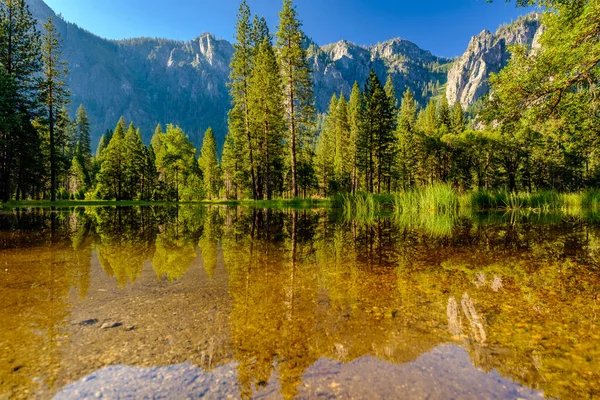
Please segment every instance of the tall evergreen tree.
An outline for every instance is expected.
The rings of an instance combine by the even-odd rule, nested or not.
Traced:
[[[109,129],[107,129],[105,133],[100,137],[97,149],[96,150],[96,159],[100,159],[102,151],[104,150],[110,141],[113,135],[113,131]]]
[[[403,96],[398,121],[396,132],[398,147],[396,154],[396,163],[400,187],[406,189],[415,185],[418,166],[418,157],[416,123],[416,118],[418,106],[410,89],[407,89]]]
[[[146,147],[142,141],[140,128],[137,128],[131,123],[124,138],[124,151],[125,155],[124,164],[125,194],[126,198],[132,200],[137,199],[141,199],[145,190],[144,185],[147,184],[146,170],[147,160]]]
[[[418,120],[419,128],[425,135],[431,136],[435,134],[439,126],[438,124],[437,109],[437,104],[435,100],[431,99],[428,103],[425,109],[421,110],[419,114]]]
[[[222,160],[221,164],[223,177],[223,182],[225,190],[225,195],[227,199],[238,199],[239,165],[239,159],[236,155],[235,143],[232,134],[228,132],[226,136],[222,154]]]
[[[38,90],[37,77],[41,68],[40,45],[40,35],[36,28],[36,21],[32,16],[25,0],[5,0],[0,2],[0,78],[2,82],[2,103],[3,115],[0,127],[0,200],[7,202],[14,193],[15,171],[19,171],[18,176],[36,179],[32,172],[37,168],[36,155],[39,151],[39,136],[35,137],[35,131],[31,125],[30,120],[36,113],[38,102]]]
[[[77,129],[77,141],[79,149],[78,155],[81,159],[83,165],[88,174],[91,167],[92,154],[91,145],[91,135],[90,122],[86,111],[83,105],[80,105],[77,111],[75,121]]]
[[[159,179],[167,190],[164,196],[166,200],[171,200],[178,201],[186,193],[192,193],[190,197],[198,198],[197,194],[199,179],[199,170],[196,158],[196,150],[189,138],[181,128],[174,125],[168,124],[164,133],[158,127],[153,137],[151,142],[156,158],[156,167],[159,175]]]
[[[334,169],[337,190],[346,191],[351,191],[352,157],[351,133],[348,106],[346,99],[341,93],[336,110],[335,150]]]
[[[438,120],[437,124],[439,127],[444,126],[448,132],[452,127],[452,123],[453,117],[450,111],[447,98],[446,96],[441,96],[441,98],[438,102],[437,120]]]
[[[125,133],[125,119],[121,117],[107,146],[102,152],[101,157],[101,166],[98,178],[98,181],[102,190],[101,197],[111,199],[115,199],[119,201],[123,199],[123,187],[125,183],[126,174]]]
[[[58,186],[68,189],[69,177],[69,171],[72,165],[72,158],[76,157],[77,149],[77,143],[74,139],[76,135],[76,131],[74,125],[69,116],[66,106],[63,106],[56,116],[55,136],[56,158],[57,181]]]
[[[257,169],[257,181],[259,188],[259,197],[271,198],[276,187],[277,177],[283,175],[283,142],[285,126],[282,85],[275,53],[267,31],[261,44],[257,48],[253,70],[250,79],[249,102],[252,108],[249,115],[250,121],[250,127],[255,136]]]
[[[86,180],[85,171],[83,166],[80,161],[80,157],[73,157],[71,160],[71,164],[68,173],[68,191],[75,195],[81,190],[86,188]]]
[[[395,114],[388,97],[375,72],[372,69],[365,85],[365,106],[362,118],[363,128],[359,142],[362,155],[359,159],[366,180],[365,187],[369,192],[380,191],[387,185],[388,191],[391,185],[391,173],[394,150],[394,140]]]
[[[251,132],[249,119],[250,109],[248,96],[249,90],[249,80],[252,73],[254,49],[252,24],[250,20],[251,15],[250,10],[245,0],[242,0],[237,18],[234,52],[230,65],[231,70],[229,86],[233,106],[229,113],[229,129],[237,145],[245,144],[245,152],[248,158],[248,168],[251,180],[253,198],[258,199],[260,190],[256,179],[255,154],[254,143]]]
[[[323,195],[325,198],[334,185],[335,171],[335,167],[334,163],[336,147],[337,115],[338,100],[335,94],[331,98],[328,111],[323,128],[317,140],[315,155],[315,170],[321,189],[322,187]]]
[[[387,79],[384,88],[386,95],[387,95],[390,102],[391,106],[394,110],[398,108],[398,100],[396,94],[392,76],[388,74]]]
[[[62,42],[51,18],[43,25],[45,32],[42,38],[42,58],[43,66],[42,71],[41,94],[42,102],[45,107],[45,118],[48,125],[49,131],[50,163],[51,184],[50,188],[51,194],[51,201],[56,201],[57,156],[56,158],[57,146],[55,132],[57,113],[69,100],[69,92],[66,86],[66,76],[68,72],[66,62],[61,60],[61,51]]]
[[[251,41],[254,51],[255,56],[258,52],[259,47],[263,42],[267,38],[271,43],[271,37],[267,22],[265,18],[255,15],[252,25],[252,32]]]
[[[201,171],[202,171],[203,177],[204,188],[209,200],[218,197],[219,193],[220,179],[220,175],[216,142],[212,129],[210,128],[205,132],[198,164]]]
[[[291,180],[292,196],[298,197],[299,193],[298,184],[298,174],[299,154],[306,150],[310,150],[315,120],[315,108],[311,72],[306,55],[305,43],[306,38],[301,28],[296,9],[291,0],[284,0],[282,9],[279,15],[280,20],[277,35],[277,44],[280,68],[284,90],[284,103],[286,107],[286,120],[289,127],[289,134],[288,138],[290,154]]]
[[[364,106],[363,95],[358,82],[355,82],[352,89],[348,106],[348,118],[350,134],[349,147],[350,160],[352,165],[351,184],[352,192],[355,193],[358,189],[359,182],[358,171],[359,151],[362,151],[358,146],[361,135],[361,119]]]
[[[461,105],[458,100],[453,106],[452,117],[452,129],[455,134],[461,134],[465,129],[465,115]]]

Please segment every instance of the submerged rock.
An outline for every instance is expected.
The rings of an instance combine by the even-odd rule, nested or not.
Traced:
[[[123,323],[119,322],[104,322],[106,323],[102,324],[101,329],[110,329],[119,327],[123,326]]]

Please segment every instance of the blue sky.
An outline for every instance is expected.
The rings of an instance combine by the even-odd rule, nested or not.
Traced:
[[[321,45],[344,39],[360,44],[369,45],[396,37],[407,39],[438,56],[456,56],[463,53],[470,38],[485,29],[493,31],[501,24],[515,19],[529,10],[517,9],[513,3],[508,4],[503,0],[496,0],[492,5],[482,0],[295,0],[296,4],[307,35]],[[66,19],[102,37],[116,39],[144,36],[189,40],[204,32],[209,32],[228,40],[232,40],[237,11],[241,0],[44,0],[57,13],[61,13]],[[273,30],[277,24],[277,14],[281,5],[281,0],[247,0],[252,12],[265,16]]]

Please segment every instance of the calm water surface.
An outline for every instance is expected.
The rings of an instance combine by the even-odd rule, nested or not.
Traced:
[[[503,215],[405,219],[382,218],[362,222],[342,220],[326,210],[257,210],[241,208],[181,206],[176,207],[41,209],[0,212],[0,399],[25,398],[129,397],[284,398],[538,398],[587,399],[600,397],[600,225],[593,217],[571,216]]]

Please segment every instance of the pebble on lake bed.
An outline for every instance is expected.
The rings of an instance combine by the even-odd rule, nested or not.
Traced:
[[[102,329],[108,329],[115,328],[119,327],[123,325],[123,323],[119,322],[106,322],[99,328]]]

